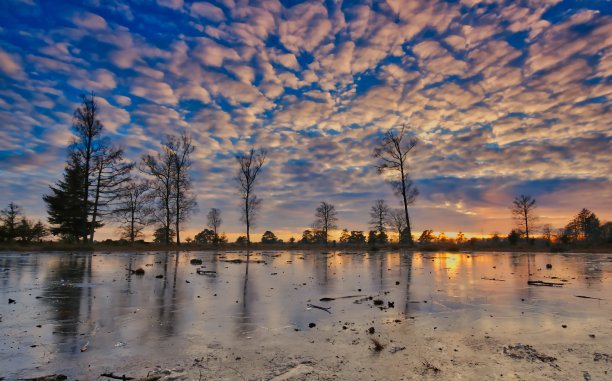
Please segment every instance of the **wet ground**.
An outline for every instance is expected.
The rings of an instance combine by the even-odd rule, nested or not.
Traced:
[[[356,252],[254,252],[247,263],[245,252],[189,252],[135,253],[0,253],[0,379],[30,378],[61,373],[72,379],[101,379],[102,373],[138,377],[156,374],[169,379],[434,379],[610,379],[612,372],[612,254]]]

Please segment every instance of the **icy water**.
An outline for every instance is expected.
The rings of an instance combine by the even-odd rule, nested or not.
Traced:
[[[410,335],[417,331],[494,333],[508,337],[529,335],[538,343],[598,340],[604,348],[610,348],[612,317],[612,254],[485,253],[357,252],[253,252],[247,264],[245,252],[155,252],[145,253],[103,252],[0,253],[0,379],[28,378],[57,373],[75,377],[96,378],[101,370],[125,369],[125,364],[154,363],[156,359],[197,357],[202,348],[238,348],[251,342],[299,352],[302,345],[307,345],[303,332],[341,332],[345,329],[404,324],[399,341],[410,341]],[[528,281],[554,282],[556,287],[529,285]],[[144,269],[144,275],[133,274],[138,267]],[[202,264],[192,264],[191,259],[200,259]]]

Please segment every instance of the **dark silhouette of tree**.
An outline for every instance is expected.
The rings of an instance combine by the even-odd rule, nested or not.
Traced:
[[[523,230],[523,227],[527,243],[530,239],[529,232],[530,234],[530,228],[533,229],[533,225],[537,217],[535,216],[536,200],[529,196],[528,196],[522,194],[513,200],[513,205],[511,208],[512,213],[518,222]]]
[[[595,242],[599,237],[599,230],[600,224],[599,220],[595,214],[584,207],[570,222],[565,228],[566,234],[574,241]]]
[[[121,237],[127,239],[132,243],[138,238],[142,236],[143,229],[150,223],[151,207],[151,201],[150,186],[149,182],[142,180],[133,178],[126,182],[117,196],[114,209],[112,213],[114,218],[120,225]]]
[[[246,236],[239,236],[236,240],[235,242],[238,244],[240,244],[247,243],[248,241]]]
[[[307,229],[303,231],[301,240],[299,241],[302,243],[313,243],[314,241],[314,236],[311,230],[309,229]]]
[[[209,229],[205,229],[199,233],[195,235],[194,239],[196,243],[204,245],[210,244],[216,242],[216,238],[218,238],[218,237],[214,231]]]
[[[89,235],[89,241],[93,243],[95,231],[95,227],[103,225],[97,220],[107,214],[113,213],[112,204],[121,196],[124,191],[125,185],[130,179],[130,173],[134,165],[125,161],[123,155],[123,150],[118,148],[110,147],[102,147],[94,159],[92,191],[93,195],[91,219]]]
[[[261,241],[262,243],[269,244],[277,243],[279,241],[275,234],[274,233],[270,231],[266,231],[262,236]]]
[[[165,226],[161,226],[154,231],[154,242],[157,243],[162,243],[167,244],[167,242],[169,242],[174,238],[175,234],[174,230],[170,228]]]
[[[612,222],[607,222],[600,226],[600,233],[602,241],[606,243],[612,243]]]
[[[368,234],[368,238],[367,242],[373,245],[377,243],[383,244],[387,242],[388,241],[388,237],[386,233],[384,231],[380,232],[376,230],[370,230]]]
[[[172,170],[173,194],[174,192],[175,225],[177,245],[180,245],[180,223],[186,221],[188,217],[197,205],[195,199],[191,193],[191,181],[189,171],[192,164],[190,156],[195,150],[193,144],[192,137],[184,133],[179,136],[167,136],[166,140],[163,144],[170,153]]]
[[[377,232],[374,230],[370,230],[368,234],[368,236],[367,240],[368,244],[375,244],[377,240]]]
[[[345,244],[349,243],[350,235],[347,229],[343,229],[339,238],[339,242]]]
[[[510,245],[516,245],[520,239],[523,234],[523,232],[522,231],[517,229],[513,229],[509,234],[507,238]]]
[[[22,214],[21,207],[13,202],[10,202],[8,206],[4,209],[0,211],[0,220],[3,225],[4,234],[7,240],[7,241],[11,242],[17,235],[18,217]]]
[[[98,108],[93,91],[89,96],[81,94],[82,104],[75,110],[73,118],[73,129],[77,137],[73,142],[71,148],[82,169],[82,201],[83,207],[80,209],[83,214],[82,219],[87,225],[89,214],[94,208],[90,207],[90,203],[89,199],[92,182],[90,177],[93,171],[95,156],[98,155],[105,145],[101,137],[103,126],[98,117]],[[87,242],[87,234],[92,232],[96,227],[95,222],[92,221],[91,226],[84,230],[83,242]]]
[[[151,186],[152,196],[155,201],[155,207],[152,211],[152,216],[155,221],[162,224],[163,229],[159,230],[166,233],[166,237],[161,241],[167,245],[171,243],[170,230],[171,222],[175,212],[170,200],[172,200],[173,178],[171,160],[168,156],[165,149],[163,155],[159,153],[155,156],[149,155],[144,155],[141,160],[141,171],[151,177]]]
[[[375,204],[371,207],[370,216],[370,221],[369,221],[371,228],[378,232],[378,235],[382,235],[386,231],[386,227],[388,223],[390,215],[390,211],[384,200],[380,199],[375,201]]]
[[[542,226],[542,233],[543,237],[546,242],[547,245],[550,245],[551,241],[551,238],[553,234],[553,232],[552,228],[550,224],[544,224],[546,225]]]
[[[433,230],[424,230],[418,239],[420,243],[431,243],[435,238],[433,234]]]
[[[80,221],[86,228],[78,230],[83,234],[80,238],[85,242],[93,242],[96,229],[102,226],[103,217],[110,212],[110,205],[115,198],[123,183],[128,179],[132,165],[124,161],[122,149],[111,147],[107,138],[102,137],[103,126],[98,117],[99,112],[95,94],[91,93],[90,95],[81,95],[82,103],[75,110],[72,121],[72,130],[76,136],[69,147],[69,153],[67,163],[67,171],[69,171],[70,182],[80,181],[82,189],[79,193],[82,205],[78,209],[82,214]],[[53,208],[54,212],[53,220],[62,221],[59,208]],[[71,205],[70,213],[75,212],[77,208],[72,199],[66,202]],[[69,196],[64,191],[53,195],[56,199],[61,195]],[[64,237],[75,232],[68,233],[62,228]],[[56,200],[55,206],[60,207],[61,200]],[[69,177],[65,176],[63,185],[69,185],[66,181]],[[77,193],[71,191],[70,197],[74,197]],[[80,174],[80,180],[74,177]],[[75,216],[66,216],[68,220]],[[67,213],[69,208],[64,208]],[[74,237],[69,239],[74,241]]]
[[[194,150],[191,137],[184,133],[179,136],[167,135],[162,142],[162,152],[155,155],[143,155],[141,162],[140,170],[152,178],[152,187],[157,206],[154,211],[153,216],[163,227],[167,227],[166,232],[171,232],[170,226],[174,224],[176,234],[177,244],[180,245],[180,223],[185,221],[196,206],[195,198],[191,195],[191,182],[189,174],[189,170],[192,163],[189,157]],[[172,242],[169,235],[165,239],[166,244]]]
[[[413,244],[408,209],[408,205],[413,204],[418,194],[418,190],[411,181],[409,176],[408,155],[412,149],[417,145],[417,138],[405,136],[405,125],[403,125],[399,132],[388,130],[384,137],[377,147],[374,148],[373,156],[378,159],[377,168],[379,173],[390,172],[395,176],[391,183],[395,193],[401,196],[403,202],[406,227],[406,231],[405,235],[407,242],[411,245]]]
[[[53,225],[50,230],[52,234],[61,236],[63,240],[71,242],[77,242],[82,238],[85,242],[89,230],[89,226],[87,218],[90,204],[83,204],[83,179],[85,176],[85,171],[80,160],[78,160],[75,154],[71,154],[71,159],[68,163],[64,171],[63,179],[57,182],[55,187],[50,185],[51,193],[43,196],[43,201],[47,204],[48,218],[49,223]]]
[[[349,239],[349,243],[360,244],[362,244],[366,242],[366,238],[362,231],[351,231],[351,233]]]
[[[220,210],[216,208],[211,208],[207,216],[208,227],[213,230],[214,234],[214,243],[219,243],[219,239],[218,230],[221,225],[223,221],[221,217],[221,210]]]
[[[240,152],[235,157],[239,165],[239,171],[236,180],[243,203],[241,208],[242,214],[242,221],[246,226],[246,239],[247,249],[251,241],[250,238],[250,229],[254,221],[256,213],[260,205],[260,201],[254,193],[255,184],[257,177],[263,166],[267,153],[264,149],[255,150],[253,147],[247,152]]]
[[[394,228],[398,235],[398,240],[402,243],[402,234],[405,228],[406,228],[404,211],[397,209],[389,210],[387,224]]]
[[[49,233],[49,229],[41,221],[37,221],[29,230],[29,234],[28,237],[30,241],[32,241],[41,242],[43,238],[47,236]]]
[[[313,225],[317,228],[322,230],[323,234],[323,239],[326,245],[328,242],[329,231],[337,228],[336,222],[338,221],[337,214],[334,205],[328,203],[323,201],[316,210],[315,215],[316,219]]]

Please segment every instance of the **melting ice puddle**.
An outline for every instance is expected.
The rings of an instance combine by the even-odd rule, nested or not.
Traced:
[[[348,328],[404,322],[419,330],[501,332],[511,336],[513,332],[531,333],[540,341],[553,340],[542,335],[563,324],[568,335],[584,335],[584,329],[609,324],[612,313],[612,262],[609,254],[484,253],[361,252],[357,253],[285,251],[281,252],[254,252],[247,264],[245,253],[185,252],[118,253],[0,253],[0,316],[0,377],[23,378],[59,372],[75,377],[90,364],[109,364],[193,354],[212,345],[239,347],[247,340],[266,343],[272,340],[279,345],[295,346],[295,332],[316,330],[322,335],[344,326]],[[527,285],[530,280],[563,284],[559,287]],[[145,268],[145,275],[136,275],[127,269]],[[191,259],[202,259],[202,264],[191,264]],[[7,304],[9,298],[17,302]]]

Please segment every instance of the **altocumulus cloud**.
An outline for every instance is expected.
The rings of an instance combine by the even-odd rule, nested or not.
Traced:
[[[162,0],[140,4],[115,1],[5,1],[0,6],[0,159],[0,205],[14,201],[24,206],[29,215],[44,218],[45,210],[40,197],[60,176],[65,160],[65,148],[72,138],[69,127],[81,93],[95,91],[100,101],[108,136],[124,148],[132,161],[153,149],[167,132],[188,131],[195,137],[194,187],[201,210],[191,218],[190,233],[203,229],[208,208],[217,207],[224,211],[224,229],[233,236],[241,231],[233,182],[236,170],[232,154],[254,145],[269,148],[269,160],[257,192],[263,201],[258,228],[296,235],[312,222],[314,209],[322,199],[338,206],[341,228],[366,229],[370,203],[381,197],[398,206],[391,190],[373,169],[372,149],[385,130],[405,124],[420,141],[411,160],[412,174],[422,193],[414,207],[415,228],[479,233],[506,232],[512,227],[508,207],[514,195],[529,192],[539,200],[541,221],[560,227],[583,206],[592,209],[604,220],[612,219],[611,138],[612,15],[608,1],[581,2],[552,0],[506,1],[302,1],[204,1]]]

